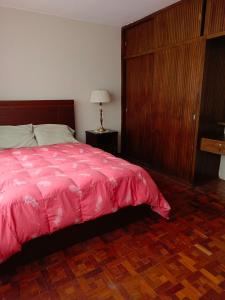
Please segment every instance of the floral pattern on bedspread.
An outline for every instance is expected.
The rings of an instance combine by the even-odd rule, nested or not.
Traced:
[[[89,145],[74,143],[39,147],[4,150],[0,151],[0,259],[1,262],[21,249],[22,244],[36,237],[50,233],[73,224],[80,223],[114,212],[123,207],[131,205],[135,206],[145,203],[150,205],[152,209],[164,217],[168,218],[170,207],[147,172],[142,168]]]

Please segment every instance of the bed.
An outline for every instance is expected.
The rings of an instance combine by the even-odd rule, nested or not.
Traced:
[[[146,204],[163,217],[168,218],[170,207],[147,172],[142,168],[101,150],[82,143],[66,143],[45,146],[25,147],[18,149],[0,150],[0,262],[3,262],[22,249],[22,246],[31,240],[42,236],[46,236],[73,225],[84,223],[115,212],[124,207]],[[41,101],[0,101],[0,125],[41,124],[49,123],[56,124],[66,124],[75,130],[74,109],[74,100],[43,100]]]

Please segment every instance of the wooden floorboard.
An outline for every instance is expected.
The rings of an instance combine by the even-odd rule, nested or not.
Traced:
[[[2,276],[0,280],[0,299],[30,299],[56,299],[70,300],[81,299],[100,300],[127,299],[131,300],[160,299],[194,299],[210,300],[225,299],[225,181],[216,181],[196,187],[190,186],[154,172],[153,176],[161,190],[172,206],[172,213],[170,222],[165,220],[155,214],[145,215],[124,226],[118,228],[114,230],[77,243],[63,250],[16,268],[12,274]]]

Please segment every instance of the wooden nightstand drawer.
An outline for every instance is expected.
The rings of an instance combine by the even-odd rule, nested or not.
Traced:
[[[216,140],[212,139],[202,138],[201,140],[201,144],[200,148],[203,152],[204,151],[212,153],[221,155],[225,155],[225,141],[223,140]]]

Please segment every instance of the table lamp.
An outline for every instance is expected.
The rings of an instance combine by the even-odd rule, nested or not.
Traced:
[[[110,101],[110,96],[107,90],[94,90],[93,92],[92,90],[90,101],[92,103],[99,103],[100,117],[100,127],[94,131],[101,133],[105,132],[106,130],[103,126],[103,113],[102,104],[105,103],[109,103]]]

